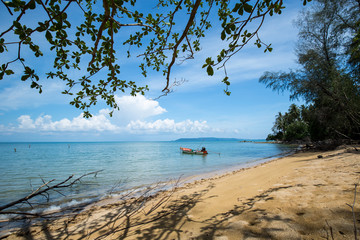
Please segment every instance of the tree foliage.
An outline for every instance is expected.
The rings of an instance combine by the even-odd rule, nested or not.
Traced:
[[[350,55],[349,62],[353,70],[353,75],[359,79],[360,77],[360,21],[357,21],[355,25],[356,32],[354,37],[352,40],[350,45],[348,49],[348,54]]]
[[[297,50],[298,62],[302,68],[285,72],[265,72],[259,81],[276,91],[290,91],[292,100],[302,98],[309,104],[308,111],[310,125],[321,127],[324,134],[315,133],[312,138],[360,138],[360,97],[358,61],[356,57],[359,52],[358,40],[360,13],[360,2],[356,0],[318,0],[313,8],[303,14],[299,19],[298,25],[300,30]]]
[[[276,118],[274,125],[272,129],[273,133],[268,135],[267,140],[293,141],[298,140],[304,140],[309,137],[309,127],[307,123],[304,118],[304,113],[306,110],[305,106],[297,107],[294,103],[289,107],[288,112],[282,114],[280,111]]]
[[[114,99],[114,93],[129,91],[130,95],[144,94],[148,87],[139,85],[138,79],[124,79],[120,73],[121,65],[119,59],[124,56],[131,57],[134,52],[141,60],[139,67],[145,78],[149,71],[163,72],[164,77],[164,94],[169,93],[171,84],[171,72],[176,62],[192,59],[197,51],[201,50],[201,40],[214,23],[209,20],[213,14],[217,14],[218,23],[221,27],[220,39],[227,42],[227,46],[218,53],[216,59],[207,58],[203,66],[210,76],[214,74],[214,70],[223,69],[225,75],[222,81],[226,86],[225,93],[230,94],[227,87],[230,83],[226,70],[226,62],[252,40],[257,47],[265,47],[265,52],[272,50],[271,45],[263,43],[258,34],[266,16],[280,15],[285,6],[282,0],[233,1],[213,0],[158,0],[152,8],[142,7],[143,2],[134,0],[71,0],[67,1],[55,0],[10,0],[2,3],[8,11],[8,16],[3,16],[8,24],[0,34],[0,52],[1,56],[0,71],[0,80],[22,71],[21,81],[30,81],[31,87],[42,91],[42,77],[39,73],[39,65],[29,61],[29,51],[36,59],[49,54],[53,60],[53,68],[46,73],[47,78],[62,79],[67,86],[62,93],[74,97],[70,103],[85,112],[84,117],[92,116],[88,109],[100,99],[104,100],[111,108],[118,108]],[[37,24],[32,24],[28,17],[35,17]],[[303,0],[304,5],[311,0]]]

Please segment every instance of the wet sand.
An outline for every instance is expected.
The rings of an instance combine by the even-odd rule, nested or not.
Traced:
[[[303,152],[277,159],[257,166],[228,173],[223,175],[195,181],[169,191],[162,192],[152,197],[131,198],[126,200],[105,200],[79,213],[66,215],[58,219],[45,220],[9,235],[4,239],[216,239],[220,240],[233,239],[354,239],[354,224],[351,206],[354,200],[355,184],[359,183],[360,171],[360,153],[350,146],[327,152]],[[360,194],[358,194],[355,205],[356,223],[360,226],[359,206]]]

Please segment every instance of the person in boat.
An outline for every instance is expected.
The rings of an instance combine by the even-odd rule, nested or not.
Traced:
[[[205,147],[202,147],[201,152],[205,152],[203,153],[207,152]]]

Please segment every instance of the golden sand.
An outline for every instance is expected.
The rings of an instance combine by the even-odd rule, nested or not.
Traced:
[[[196,181],[182,186],[172,191],[163,192],[150,199],[135,198],[125,201],[98,204],[78,214],[66,216],[55,220],[47,220],[9,236],[5,239],[215,239],[219,240],[236,239],[354,239],[354,228],[353,213],[351,207],[354,201],[355,185],[359,182],[360,172],[360,153],[352,147],[344,147],[340,149],[327,152],[304,152],[277,159],[258,166],[233,172],[220,176]],[[358,194],[355,205],[356,223],[360,226],[359,218],[360,194]]]

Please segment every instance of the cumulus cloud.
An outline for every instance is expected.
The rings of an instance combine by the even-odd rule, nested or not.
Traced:
[[[114,133],[126,132],[134,134],[146,134],[169,133],[179,134],[192,133],[201,133],[216,132],[221,130],[214,129],[209,126],[206,121],[188,120],[177,122],[175,120],[166,118],[153,121],[147,121],[139,120],[131,121],[124,127],[118,126],[111,123],[104,112],[93,116],[92,118],[88,119],[83,118],[82,114],[70,120],[66,118],[56,121],[54,121],[50,115],[46,115],[40,116],[33,120],[29,115],[23,115],[18,118],[19,125],[18,126],[17,131],[27,131],[31,132],[35,131],[40,132],[98,132],[110,131]]]
[[[146,119],[146,118],[159,115],[166,112],[166,109],[162,108],[157,101],[149,99],[142,95],[136,96],[124,96],[120,97],[115,95],[115,100],[121,110],[114,112],[113,117],[120,123],[127,123],[131,121],[140,120]]]
[[[149,122],[137,120],[138,121],[132,121],[127,125],[127,129],[131,132],[138,133],[142,132],[143,133],[166,132],[170,133],[203,133],[211,130],[206,121],[195,121],[187,120],[179,122],[175,122],[174,120],[168,119],[162,120],[157,120],[153,122]]]
[[[159,105],[159,102],[145,98],[144,96],[138,96],[134,97],[130,96],[125,96],[121,97],[115,96],[115,99],[121,111],[115,111],[112,118],[108,118],[109,109],[102,109],[91,118],[87,119],[83,118],[83,113],[72,119],[64,118],[60,120],[54,121],[50,115],[43,115],[33,119],[28,115],[22,115],[17,119],[19,124],[18,127],[19,130],[32,130],[54,132],[67,132],[65,131],[73,132],[80,131],[84,132],[89,131],[120,131],[122,126],[126,126],[130,121],[141,120],[164,113],[166,110]]]
[[[206,121],[190,120],[186,120],[178,122],[172,119],[167,118],[150,121],[147,118],[159,115],[167,111],[159,105],[159,102],[148,99],[143,96],[132,97],[128,96],[123,97],[116,97],[116,101],[120,107],[120,111],[114,113],[114,117],[110,118],[108,114],[109,109],[101,109],[98,114],[94,114],[92,118],[87,119],[83,117],[83,113],[71,119],[65,118],[58,120],[53,120],[51,115],[43,115],[33,118],[29,115],[21,115],[17,120],[19,125],[11,131],[24,132],[38,132],[43,133],[66,132],[86,132],[90,133],[97,132],[110,132],[116,134],[122,133],[141,134],[174,133],[172,134],[201,133],[207,133],[221,131],[211,128]]]
[[[23,115],[18,118],[19,126],[20,129],[32,129],[36,128],[34,122],[29,115]]]
[[[66,118],[57,121],[53,121],[51,116],[49,115],[40,116],[34,120],[28,115],[23,115],[18,118],[19,126],[18,128],[22,130],[35,130],[45,132],[66,132],[89,131],[114,131],[120,128],[112,124],[107,117],[103,114],[95,115],[91,118],[87,119],[83,118],[82,114],[70,120]]]

